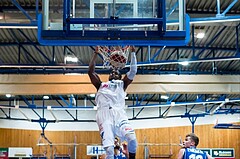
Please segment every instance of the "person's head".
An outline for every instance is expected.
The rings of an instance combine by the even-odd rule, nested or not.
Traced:
[[[199,138],[193,133],[189,133],[191,134],[187,134],[185,139],[183,143],[184,147],[186,148],[193,147],[197,147],[197,146],[199,142]]]
[[[109,75],[109,81],[112,80],[121,80],[122,76],[120,72],[118,70],[114,69],[113,69],[111,73]]]

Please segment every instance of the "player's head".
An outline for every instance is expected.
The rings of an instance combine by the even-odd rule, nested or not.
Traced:
[[[186,148],[193,147],[197,147],[197,146],[199,142],[199,138],[193,133],[189,133],[191,134],[187,134],[185,139],[183,143],[184,147]]]
[[[109,80],[121,80],[122,76],[120,72],[118,70],[114,69],[113,69],[111,73],[109,75]]]

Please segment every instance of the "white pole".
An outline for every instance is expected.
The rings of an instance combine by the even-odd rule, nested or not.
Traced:
[[[86,108],[87,104],[87,100],[85,96],[84,101],[84,105]]]
[[[185,0],[179,0],[179,31],[181,31],[185,29],[184,25],[185,21]]]
[[[148,61],[151,62],[151,47],[152,46],[148,45]]]
[[[113,4],[112,13],[113,18],[115,18],[116,6],[115,8],[116,4],[116,0],[113,0]]]
[[[74,143],[74,159],[77,159],[77,148],[76,143],[77,141],[77,137],[75,135],[74,141],[75,145]]]
[[[90,3],[90,18],[94,18],[94,1],[91,0]]]
[[[156,3],[155,5],[155,0],[153,0],[152,8],[153,12],[153,18],[156,18],[156,16],[155,13],[156,15],[155,11],[155,7]]]
[[[49,0],[43,0],[43,30],[48,30],[48,26],[49,16]]]
[[[75,8],[76,4],[75,0],[73,0],[73,16],[72,14],[73,18],[75,18]]]
[[[135,0],[133,2],[133,16],[134,18],[138,17],[138,2],[139,1]]]
[[[217,0],[217,16],[220,16],[221,15],[220,10],[221,10],[220,5],[220,0]]]

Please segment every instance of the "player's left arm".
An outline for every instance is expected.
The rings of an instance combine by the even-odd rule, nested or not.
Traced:
[[[130,46],[131,56],[130,69],[126,74],[123,79],[124,85],[124,92],[129,85],[130,84],[132,83],[133,79],[137,72],[137,61],[136,57],[135,48],[132,46]]]

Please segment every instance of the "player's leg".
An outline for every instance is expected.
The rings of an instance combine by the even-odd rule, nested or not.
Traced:
[[[114,157],[114,138],[113,127],[112,120],[105,118],[103,121],[103,118],[97,118],[97,121],[99,129],[100,135],[102,139],[102,144],[106,152],[106,159],[113,159]],[[103,115],[102,113],[101,115]]]
[[[120,124],[120,128],[121,134],[125,139],[128,143],[128,145],[129,159],[135,159],[137,147],[137,142],[136,135],[134,130],[130,124],[128,120],[124,119],[126,120],[122,120],[122,122]]]
[[[113,159],[114,157],[114,135],[112,129],[112,124],[109,124],[109,122],[105,122],[101,124],[100,133],[102,139],[102,143],[104,148],[106,152],[106,159]]]

